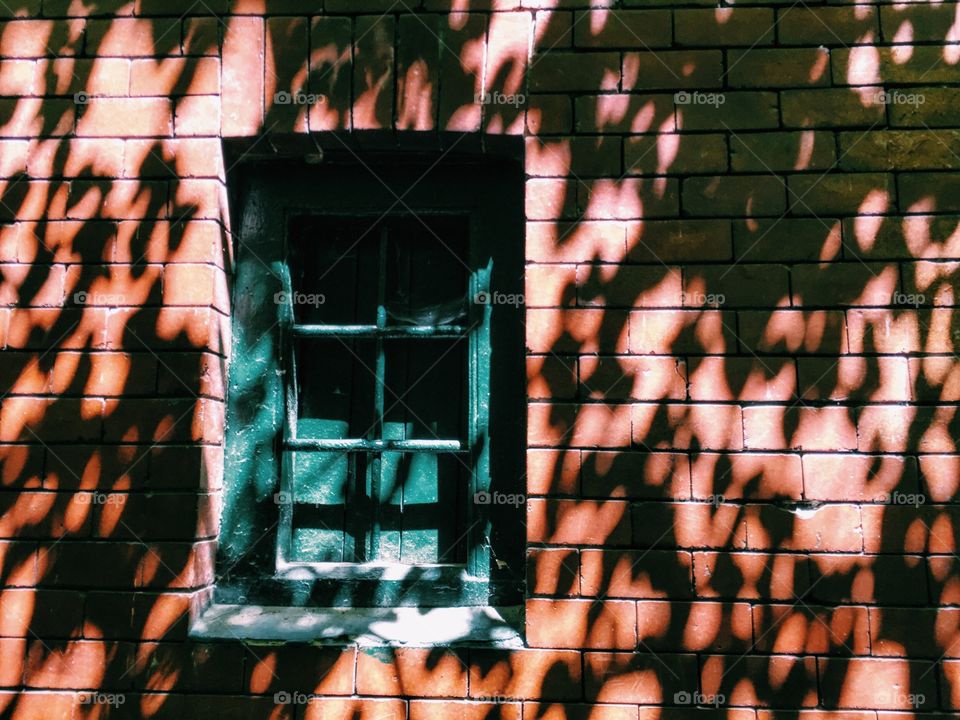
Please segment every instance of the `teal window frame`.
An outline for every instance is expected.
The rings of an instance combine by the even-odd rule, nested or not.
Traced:
[[[246,163],[230,178],[238,239],[235,245],[235,265],[232,345],[227,408],[224,497],[215,599],[221,603],[339,607],[518,605],[522,601],[524,580],[524,509],[471,503],[476,493],[523,494],[525,415],[522,306],[472,305],[466,327],[387,326],[381,301],[375,324],[364,326],[326,326],[297,324],[292,305],[273,302],[277,294],[293,295],[287,243],[290,219],[304,215],[382,218],[446,215],[465,218],[469,234],[469,297],[494,292],[523,296],[523,177],[520,163],[465,157],[373,155],[360,159],[352,153],[329,156],[321,166],[277,160]],[[470,470],[464,511],[467,538],[465,563],[309,562],[289,557],[291,503],[276,503],[275,497],[294,494],[288,452],[399,452],[456,452],[469,459]],[[297,436],[293,337],[370,337],[380,344],[384,337],[432,335],[464,335],[469,343],[466,446],[447,440],[317,439]],[[382,353],[378,358],[378,392],[382,392]]]

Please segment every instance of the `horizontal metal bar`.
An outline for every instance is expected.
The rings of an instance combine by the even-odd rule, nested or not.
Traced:
[[[395,440],[335,439],[309,438],[289,438],[284,443],[285,449],[300,451],[353,452],[374,452],[397,451],[436,453],[450,453],[463,452],[465,448],[460,440],[433,440],[429,439]]]
[[[292,329],[294,337],[347,337],[396,338],[419,337],[452,338],[462,337],[468,334],[469,328],[462,326],[445,325],[433,326],[393,326],[379,327],[375,325],[319,325],[295,324]]]

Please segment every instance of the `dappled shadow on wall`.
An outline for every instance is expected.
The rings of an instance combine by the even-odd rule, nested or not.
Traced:
[[[580,701],[659,705],[766,706],[776,718],[799,706],[919,710],[954,701],[953,665],[934,661],[956,655],[954,501],[956,490],[955,262],[957,242],[955,157],[935,129],[950,122],[937,83],[950,81],[951,49],[911,42],[946,38],[952,18],[920,25],[909,8],[889,8],[891,37],[870,10],[833,40],[807,9],[779,9],[781,43],[826,44],[831,50],[796,50],[790,77],[763,77],[774,58],[766,25],[749,37],[750,17],[774,18],[771,9],[677,10],[678,40],[698,51],[662,48],[664,36],[600,10],[575,27],[560,13],[459,14],[347,19],[226,18],[224,87],[215,68],[219,30],[212,18],[98,18],[89,3],[90,19],[3,27],[0,48],[16,47],[29,66],[0,68],[19,96],[0,103],[4,147],[0,196],[5,387],[1,413],[3,634],[0,703],[12,717],[107,717],[121,695],[145,717],[204,707],[290,718],[296,706],[277,702],[274,692],[323,694],[312,706],[353,718],[407,710],[394,696],[475,697],[482,717],[511,717],[574,718]],[[185,639],[189,610],[211,587],[219,492],[228,307],[219,133],[374,130],[405,129],[497,134],[524,132],[535,134],[527,149],[529,417],[527,643],[556,653],[423,649],[376,651],[172,643]],[[251,74],[234,93],[231,56],[264,45],[267,82]],[[112,57],[143,54],[124,71]],[[572,43],[598,53],[563,56]],[[533,61],[520,36],[536,38]]]

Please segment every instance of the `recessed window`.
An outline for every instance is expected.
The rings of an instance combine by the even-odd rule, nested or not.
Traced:
[[[490,303],[491,297],[522,297],[523,262],[522,173],[516,163],[426,157],[359,157],[349,153],[311,165],[278,161],[247,163],[233,178],[236,235],[224,504],[215,602],[308,607],[477,606],[520,604],[524,577],[524,393],[522,304]]]
[[[298,563],[467,564],[467,533],[473,513],[466,494],[486,490],[485,477],[477,477],[470,449],[487,433],[485,413],[476,411],[486,375],[480,366],[490,342],[483,306],[474,303],[480,281],[469,265],[467,219],[456,215],[419,218],[398,216],[361,219],[304,215],[290,222],[289,289],[282,294],[285,323],[288,421],[283,442],[283,481],[278,558],[282,567],[296,567]]]

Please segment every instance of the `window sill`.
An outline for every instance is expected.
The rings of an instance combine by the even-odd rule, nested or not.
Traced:
[[[336,645],[387,646],[481,645],[493,647],[523,647],[520,631],[520,608],[483,607],[423,608],[406,607],[388,608],[316,608],[213,604],[206,608],[192,625],[190,636],[206,639],[232,639],[267,642],[294,642]]]

